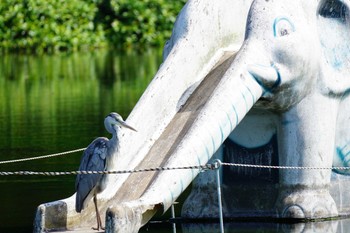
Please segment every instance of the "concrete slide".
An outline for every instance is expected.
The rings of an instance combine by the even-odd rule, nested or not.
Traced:
[[[164,48],[164,60],[153,80],[127,119],[128,123],[137,129],[138,133],[125,131],[120,140],[120,149],[114,156],[113,170],[124,170],[163,167],[179,167],[206,164],[220,146],[264,92],[262,88],[241,62],[246,59],[240,52],[244,37],[245,23],[251,1],[237,0],[220,0],[221,4],[211,4],[211,0],[193,1],[189,0],[178,17],[171,38]],[[136,232],[158,211],[166,211],[198,174],[198,169],[178,170],[111,175],[107,189],[98,195],[100,211],[106,222],[106,232]],[[75,212],[75,195],[66,199],[43,204],[38,207],[34,223],[34,232],[42,232],[56,230],[75,230],[88,229],[95,225],[95,214],[93,202],[79,214]]]

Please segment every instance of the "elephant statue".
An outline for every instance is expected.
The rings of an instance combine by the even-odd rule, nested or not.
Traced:
[[[257,169],[229,167],[224,166],[222,170],[224,215],[229,217],[242,216],[259,216],[279,218],[310,219],[337,217],[346,212],[350,205],[346,195],[349,180],[346,175],[348,170],[336,169],[332,172],[332,166],[348,166],[350,159],[348,120],[348,93],[350,82],[347,78],[349,62],[349,0],[218,0],[189,0],[178,16],[171,37],[164,47],[163,62],[154,78],[126,120],[138,130],[137,135],[126,132],[121,136],[112,169],[117,170],[128,170],[158,167],[177,168],[143,173],[143,172],[111,176],[106,188],[98,197],[102,215],[106,220],[106,232],[135,232],[159,211],[164,212],[171,206],[193,181],[192,191],[182,207],[182,217],[194,218],[217,217],[216,185],[213,172],[202,172],[199,168],[216,158],[229,162],[274,165],[325,169]],[[35,232],[43,232],[52,229],[73,229],[87,227],[94,216],[93,205],[89,205],[80,213],[74,212],[74,195],[65,199],[40,205],[35,218]],[[340,186],[343,190],[337,197],[337,190]],[[245,204],[251,201],[253,205]]]
[[[244,66],[250,74],[263,88],[263,95],[226,141],[215,158],[223,159],[227,162],[261,164],[300,167],[315,167],[319,168],[348,167],[350,162],[349,131],[348,125],[349,113],[348,93],[350,85],[349,70],[350,42],[349,19],[349,1],[259,1],[253,2],[248,15],[244,42],[237,56],[245,57],[239,62],[234,61],[233,67]],[[239,172],[232,168],[223,174],[230,186],[225,188],[226,192],[224,210],[226,216],[263,216],[302,219],[327,218],[339,216],[339,209],[348,209],[348,202],[335,201],[330,193],[332,169],[284,169],[268,172],[256,171],[254,177],[246,169]],[[194,183],[193,191],[185,204],[182,212],[184,217],[213,217],[218,215],[199,208],[207,197],[200,192],[210,182],[215,190],[215,179],[204,173],[200,175]],[[240,200],[248,197],[256,205],[240,205]],[[251,187],[242,192],[242,183],[247,182],[250,176]],[[342,190],[346,188],[346,177],[342,177]],[[333,170],[337,173],[347,174],[349,170]],[[343,190],[343,200],[350,197]],[[210,205],[204,208],[215,208],[216,202]],[[341,191],[333,188],[335,194]],[[258,187],[261,181],[264,187]],[[215,200],[215,191],[211,200]],[[244,180],[235,182],[231,180]]]

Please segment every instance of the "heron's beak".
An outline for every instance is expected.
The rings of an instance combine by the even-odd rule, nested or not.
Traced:
[[[137,130],[130,126],[125,123],[126,122],[120,121],[119,124],[121,127],[124,127],[134,131],[137,132]]]

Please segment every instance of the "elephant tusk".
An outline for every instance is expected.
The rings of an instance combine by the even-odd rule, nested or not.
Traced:
[[[248,65],[247,71],[253,76],[256,81],[263,87],[265,91],[272,92],[273,90],[274,89],[280,85],[281,81],[280,73],[278,71],[274,66],[253,65],[252,65]]]

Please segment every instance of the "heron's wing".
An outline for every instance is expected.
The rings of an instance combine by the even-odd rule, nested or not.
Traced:
[[[108,139],[100,137],[94,140],[88,147],[84,152],[80,164],[79,171],[105,171],[107,149],[107,145]],[[85,200],[93,189],[97,184],[103,175],[101,174],[78,174],[76,178],[75,189],[76,187],[76,211],[79,212],[84,208],[83,204]]]

